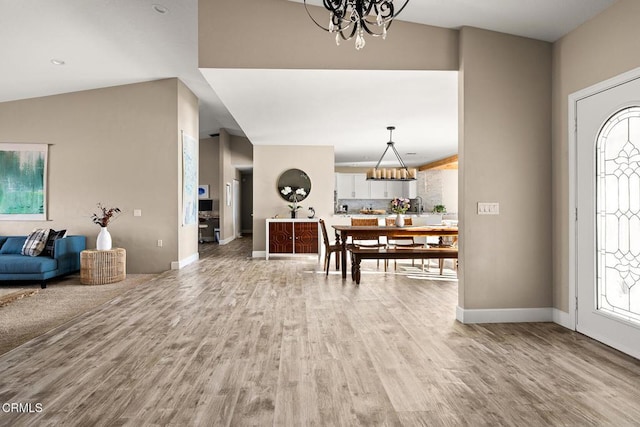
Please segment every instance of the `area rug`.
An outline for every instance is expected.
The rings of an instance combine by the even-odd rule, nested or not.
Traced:
[[[120,282],[102,285],[81,285],[78,275],[72,275],[56,281],[51,281],[45,289],[40,289],[40,285],[36,283],[28,285],[6,286],[0,286],[0,355],[71,320],[76,317],[104,304],[136,286],[150,281],[157,275],[151,274],[128,274],[125,280]]]

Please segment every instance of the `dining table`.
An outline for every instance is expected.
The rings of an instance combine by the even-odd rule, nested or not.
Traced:
[[[341,246],[341,258],[342,278],[346,280],[347,274],[347,241],[350,236],[352,240],[365,239],[370,239],[373,237],[406,237],[429,236],[458,236],[458,228],[446,226],[426,226],[422,225],[397,227],[399,226],[363,226],[341,225],[332,225],[336,233],[336,237],[339,238]]]

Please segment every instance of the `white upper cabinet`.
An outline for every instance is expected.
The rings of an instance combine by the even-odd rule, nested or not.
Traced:
[[[366,174],[362,173],[354,174],[354,187],[355,197],[353,198],[360,199],[367,199],[371,198],[370,195],[370,190],[369,181],[366,180]]]
[[[370,191],[371,199],[390,199],[398,197],[411,198],[415,198],[417,191],[416,181],[369,181],[370,185]]]
[[[403,191],[403,182],[401,181],[386,181],[387,187],[387,194],[385,198],[391,199],[405,197]]]
[[[388,198],[387,194],[387,190],[386,181],[369,181],[370,185],[370,193],[371,199],[383,199]]]
[[[407,198],[412,199],[417,197],[417,181],[413,180],[415,181],[406,181],[402,183],[403,185],[403,194],[405,198]]]
[[[366,179],[366,174],[362,173],[336,173],[336,190],[338,199],[370,199],[369,183]]]

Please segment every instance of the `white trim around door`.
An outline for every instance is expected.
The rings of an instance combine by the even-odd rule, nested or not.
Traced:
[[[568,162],[569,184],[568,192],[569,206],[568,218],[569,222],[569,241],[568,255],[569,269],[568,280],[569,302],[568,325],[564,325],[573,330],[576,330],[577,290],[577,273],[578,269],[576,225],[578,212],[577,210],[577,106],[579,101],[589,97],[640,78],[640,68],[636,68],[568,95]]]

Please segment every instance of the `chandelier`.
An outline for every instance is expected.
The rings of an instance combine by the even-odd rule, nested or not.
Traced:
[[[367,180],[392,181],[411,181],[416,180],[417,174],[417,169],[408,169],[406,165],[401,158],[392,141],[392,133],[395,128],[394,126],[388,126],[387,129],[390,133],[390,139],[386,148],[375,167],[367,172]],[[379,166],[390,147],[395,155],[400,165],[400,168],[380,168]]]
[[[387,31],[395,17],[402,12],[409,0],[405,0],[401,7],[396,11],[393,0],[323,0],[323,7],[329,11],[329,22],[328,27],[322,26],[311,14],[307,5],[307,0],[303,0],[306,9],[309,16],[317,26],[331,33],[336,33],[336,44],[340,46],[340,39],[349,40],[356,36],[355,47],[358,51],[366,45],[364,37],[365,32],[372,36],[386,38]]]

